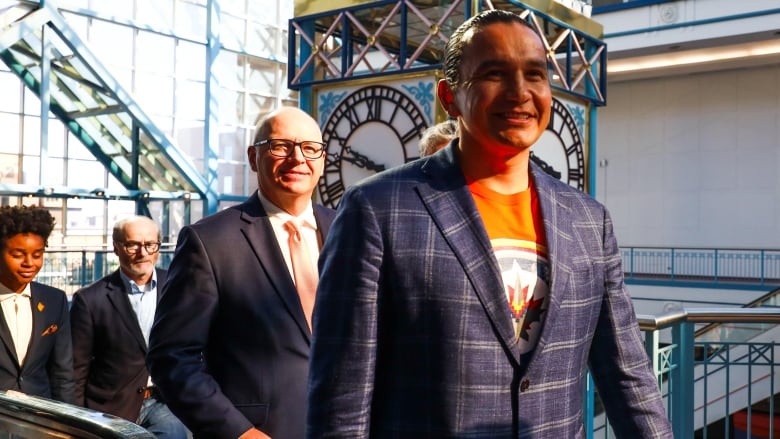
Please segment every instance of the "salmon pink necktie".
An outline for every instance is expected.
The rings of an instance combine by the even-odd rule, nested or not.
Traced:
[[[307,245],[297,224],[292,219],[284,224],[289,234],[288,242],[293,270],[295,283],[307,322],[311,330],[311,319],[315,298],[318,277],[312,264]]]

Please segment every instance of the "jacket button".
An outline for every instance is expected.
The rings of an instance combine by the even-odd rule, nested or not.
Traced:
[[[530,386],[530,381],[527,379],[526,379],[522,381],[520,387],[520,391],[523,392],[527,391]]]

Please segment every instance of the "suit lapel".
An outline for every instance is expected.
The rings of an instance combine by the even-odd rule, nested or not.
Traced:
[[[0,308],[0,338],[5,346],[6,350],[13,360],[13,361],[17,366],[19,363],[12,337],[3,312]]]
[[[534,180],[544,224],[548,253],[548,258],[551,269],[548,308],[540,337],[531,357],[528,362],[532,362],[539,352],[542,352],[551,333],[555,327],[554,322],[550,321],[550,316],[560,315],[559,309],[565,293],[570,271],[569,266],[569,247],[573,244],[563,237],[572,236],[571,223],[572,219],[569,207],[560,201],[555,188],[555,184],[551,177],[532,164],[531,169],[531,175]]]
[[[32,324],[32,332],[26,354],[25,364],[31,364],[31,359],[35,356],[37,345],[41,338],[43,333],[47,330],[50,321],[59,321],[59,318],[51,318],[47,317],[53,312],[53,304],[46,302],[34,283],[30,283],[31,302]]]
[[[484,309],[499,335],[500,340],[512,354],[515,361],[520,363],[518,341],[515,336],[499,266],[494,256],[492,247],[470,192],[467,187],[459,166],[446,163],[447,158],[453,162],[452,148],[448,148],[447,153],[431,160],[422,168],[434,178],[429,185],[420,185],[417,189],[423,201],[451,249],[460,262]]]
[[[242,207],[241,219],[245,222],[241,229],[261,265],[268,274],[269,281],[273,284],[275,291],[309,343],[310,341],[311,333],[305,318],[294,282],[290,275],[269,219],[255,192]],[[317,217],[318,227],[320,222]]]
[[[115,309],[120,321],[126,326],[136,341],[146,353],[147,347],[139,322],[128,297],[128,293],[122,280],[119,272],[117,269],[107,281],[105,293],[110,304]],[[159,295],[160,288],[158,288],[158,299]]]

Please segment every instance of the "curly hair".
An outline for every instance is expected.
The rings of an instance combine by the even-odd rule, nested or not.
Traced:
[[[29,233],[41,236],[46,244],[50,235],[54,228],[55,222],[54,218],[47,209],[34,206],[2,206],[0,209],[0,247],[4,247],[7,240],[15,235]]]

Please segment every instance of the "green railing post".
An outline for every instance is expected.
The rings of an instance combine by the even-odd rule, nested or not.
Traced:
[[[86,279],[87,263],[87,259],[86,250],[81,250],[81,267],[79,271],[79,287],[87,285]]]
[[[595,403],[595,387],[591,373],[587,373],[587,376],[585,384],[585,409],[584,424],[586,436],[586,439],[594,439],[594,431]]]
[[[659,349],[659,331],[655,330],[645,331],[645,338],[644,342],[646,351],[651,362],[651,366],[654,373],[659,381],[659,383],[661,378],[660,376],[661,372],[660,368]]]
[[[718,278],[718,268],[719,263],[718,259],[719,255],[718,249],[714,249],[714,268],[713,273],[714,277],[714,281],[717,282]]]
[[[675,439],[694,439],[694,424],[693,420],[694,402],[693,398],[695,385],[694,380],[694,324],[684,321],[671,327],[672,337],[672,343],[678,347],[672,351],[672,362],[673,366],[669,382],[670,414]]]

